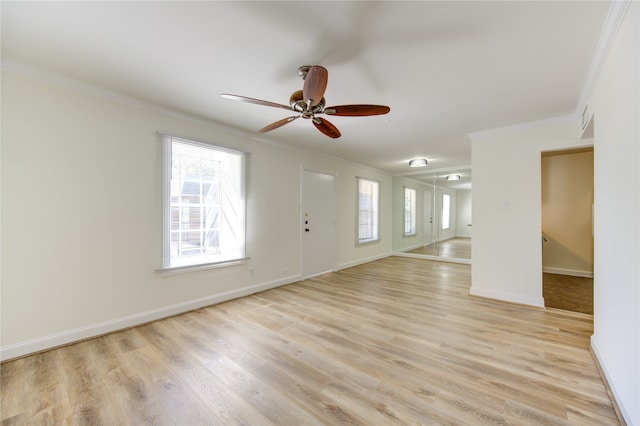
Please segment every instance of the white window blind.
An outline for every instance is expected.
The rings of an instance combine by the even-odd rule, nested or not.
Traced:
[[[230,263],[245,260],[245,154],[241,152],[203,143],[162,134],[164,158],[163,186],[164,190],[163,203],[164,212],[163,229],[163,268],[167,269]]]
[[[358,182],[358,243],[364,243],[379,240],[379,182],[362,178],[357,178]]]
[[[450,207],[451,209],[450,202],[450,195],[448,194],[443,194],[442,197],[442,230],[446,230],[450,228],[450,214],[451,216]]]
[[[405,187],[404,190],[404,236],[412,235],[416,235],[416,193],[416,189]]]

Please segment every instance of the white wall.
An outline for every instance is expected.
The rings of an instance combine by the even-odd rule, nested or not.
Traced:
[[[255,141],[249,135],[149,107],[115,95],[106,97],[98,90],[76,87],[4,70],[2,74],[1,231],[1,320],[2,346],[0,355],[5,359],[286,283],[300,279],[300,167],[336,174],[337,228],[336,268],[340,268],[388,255],[391,251],[391,177],[384,172],[321,154]],[[155,271],[161,266],[161,190],[156,131],[214,143],[249,152],[248,170],[247,235],[249,262],[236,266],[165,276]],[[381,181],[380,243],[356,246],[356,175]]]
[[[640,68],[640,2],[631,2],[595,84],[589,103],[594,115],[594,332],[591,344],[627,424],[640,425]],[[533,305],[542,306],[540,233],[541,229],[540,203],[541,197],[540,152],[582,146],[582,141],[578,140],[575,119],[568,119],[472,134],[473,196],[473,254],[471,294]]]
[[[576,117],[566,117],[553,120],[471,134],[472,145],[473,193],[472,286],[470,292],[475,295],[537,306],[545,306],[542,294],[541,211],[541,152],[556,149],[562,149],[579,146],[583,143],[579,138],[579,125]]]
[[[594,114],[594,211],[595,233],[594,260],[594,334],[591,342],[628,425],[640,425],[640,133],[640,71],[639,67],[640,33],[640,2],[631,2],[593,91],[589,104]]]
[[[456,221],[457,225],[456,227],[457,237],[464,237],[468,238],[472,236],[472,227],[467,225],[472,224],[472,190],[468,189],[458,189],[456,192],[457,208]]]

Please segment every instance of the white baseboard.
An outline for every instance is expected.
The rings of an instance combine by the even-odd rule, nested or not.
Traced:
[[[402,248],[402,252],[408,252],[417,249],[423,248],[425,245],[424,243],[420,243],[411,246],[405,247]],[[430,244],[437,242],[435,241]]]
[[[600,371],[603,376],[603,379],[610,392],[610,397],[615,400],[612,401],[615,405],[616,410],[618,413],[628,425],[632,425],[637,424],[633,421],[631,416],[625,408],[626,407],[618,402],[622,400],[613,383],[610,379],[610,375],[607,370],[607,365],[603,363],[601,353],[598,349],[599,345],[595,334],[591,336],[591,348],[593,355],[596,359]]]
[[[381,259],[392,256],[392,253],[385,253],[387,254],[383,254],[359,260],[340,264],[336,267],[336,271],[349,268]]]
[[[169,306],[74,329],[34,339],[0,347],[0,362],[15,358],[84,340],[131,327],[205,307],[299,281],[301,280],[300,274],[269,282],[257,284],[239,289],[218,294]]]
[[[589,278],[593,278],[593,272],[589,271],[583,271],[564,269],[543,267],[542,271],[545,273],[573,276],[580,277]]]
[[[533,297],[487,289],[480,288],[472,286],[469,292],[470,295],[491,299],[526,305],[537,307],[544,307],[544,297]]]
[[[433,260],[443,262],[455,263],[464,264],[472,264],[472,260],[470,259],[456,258],[430,255],[413,253],[399,252],[394,252],[393,256],[414,258],[428,260]]]

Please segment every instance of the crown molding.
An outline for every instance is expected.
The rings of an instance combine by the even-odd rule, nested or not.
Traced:
[[[614,0],[611,4],[601,32],[600,36],[578,103],[576,107],[575,114],[579,116],[583,113],[592,94],[593,89],[601,71],[615,38],[632,0]]]
[[[468,133],[467,136],[472,140],[479,138],[549,125],[569,120],[573,120],[576,124],[576,128],[580,129],[581,119],[607,56],[610,50],[618,30],[622,23],[629,7],[633,0],[613,0],[610,7],[601,32],[599,39],[580,97],[573,114],[533,122],[517,124],[499,128],[483,130]]]
[[[198,116],[185,112],[111,90],[99,85],[78,79],[46,69],[8,60],[3,60],[0,64],[0,71],[28,78],[68,90],[79,93],[149,111],[170,116],[197,124],[213,128],[237,135],[253,139],[258,139],[247,131],[207,118]]]
[[[491,136],[510,133],[548,126],[567,122],[570,123],[575,123],[576,131],[579,129],[578,116],[576,113],[572,114],[545,119],[531,122],[521,123],[503,127],[472,132],[468,133],[467,136],[473,141],[476,139]]]

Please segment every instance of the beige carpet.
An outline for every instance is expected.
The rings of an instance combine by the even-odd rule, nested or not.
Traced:
[[[593,279],[580,277],[547,273],[543,273],[543,295],[546,307],[589,314],[593,314]]]

